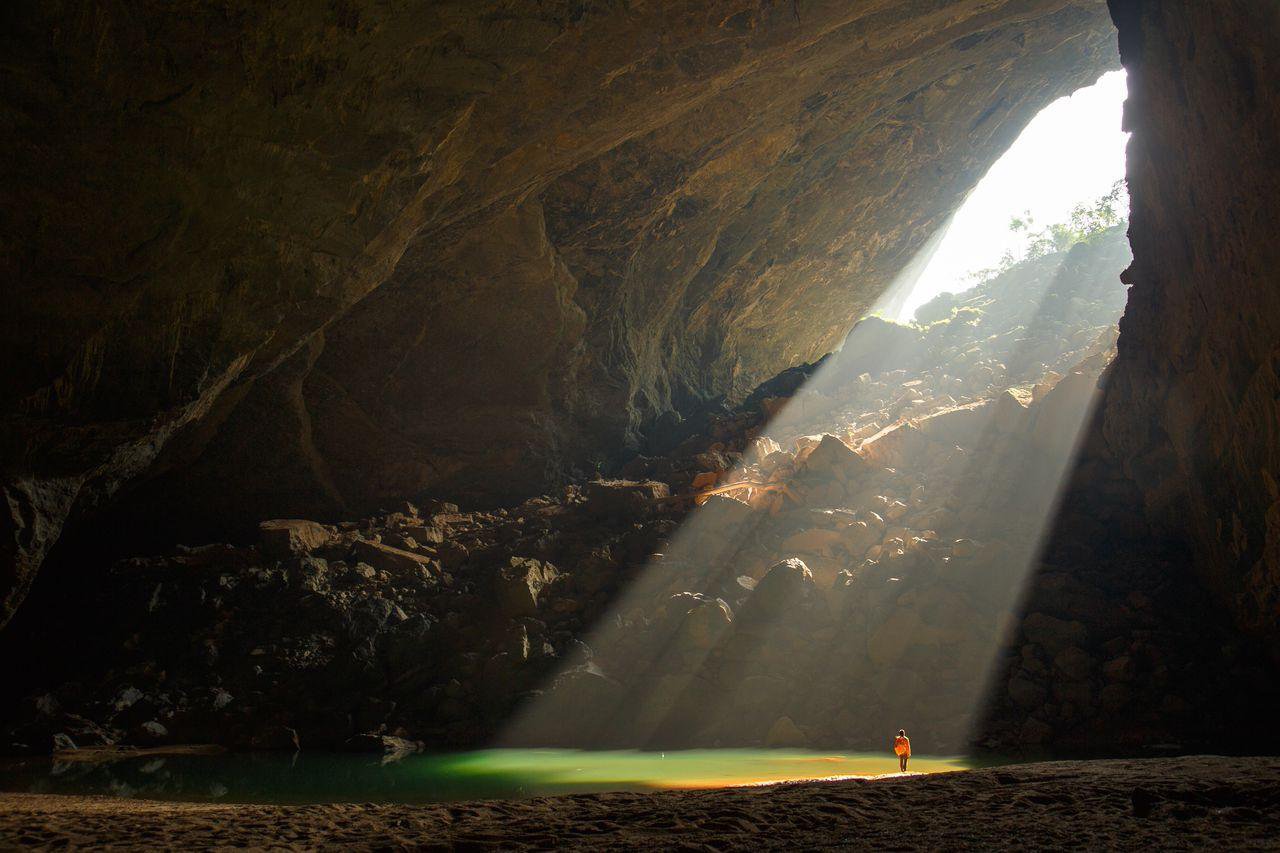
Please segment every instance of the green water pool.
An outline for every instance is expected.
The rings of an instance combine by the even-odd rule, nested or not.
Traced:
[[[572,793],[701,788],[896,773],[898,760],[890,753],[821,753],[785,750],[584,751],[553,749],[499,749],[459,753],[410,755],[390,762],[378,756],[320,753],[178,754],[150,753],[93,761],[61,761],[47,758],[16,760],[0,766],[0,790],[42,793],[89,794],[184,801],[282,803],[375,802],[423,803],[495,798],[510,799]],[[974,765],[963,758],[913,757],[909,770],[928,773],[965,769]]]

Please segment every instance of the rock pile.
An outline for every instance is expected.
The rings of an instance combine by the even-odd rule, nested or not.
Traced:
[[[113,568],[119,592],[118,637],[102,638],[107,647],[118,640],[95,684],[68,683],[26,701],[25,720],[7,735],[11,744],[37,749],[116,742],[217,742],[240,748],[345,748],[401,750],[405,742],[424,741],[436,746],[475,744],[490,734],[523,692],[533,689],[565,662],[591,656],[575,637],[603,612],[609,595],[676,524],[633,500],[637,485],[592,484],[589,498],[572,486],[560,498],[538,497],[514,508],[465,514],[449,503],[402,507],[382,516],[329,526],[299,519],[265,521],[254,546],[214,545],[180,550],[173,556],[127,560]],[[648,484],[656,495],[666,490],[664,484]]]
[[[821,746],[871,746],[893,719],[912,726],[943,750],[962,748],[980,705],[988,671],[1006,631],[1073,444],[1114,339],[1114,328],[1104,328],[1072,355],[1078,362],[1027,387],[981,388],[963,397],[935,391],[946,375],[942,365],[930,387],[918,378],[929,370],[858,370],[851,381],[822,396],[847,402],[789,422],[788,412],[804,401],[794,396],[778,419],[794,432],[760,431],[764,414],[779,398],[763,397],[760,414],[735,412],[667,458],[634,462],[629,474],[662,478],[701,504],[640,587],[649,600],[632,604],[592,639],[599,676],[584,694],[581,678],[567,685],[532,730],[554,741],[573,731],[590,743],[760,743]],[[827,419],[831,433],[802,433],[816,419]]]
[[[1147,561],[1147,586],[1132,573],[1036,573],[1026,617],[1014,613],[1101,375],[1114,349],[1125,245],[1119,230],[1069,253],[1026,262],[959,298],[945,295],[922,309],[924,327],[865,319],[837,353],[767,381],[737,409],[718,413],[669,453],[633,459],[618,480],[596,480],[508,508],[469,512],[439,500],[333,526],[302,520],[267,520],[253,546],[212,545],[118,564],[115,636],[103,638],[86,677],[29,696],[5,739],[12,749],[38,750],[111,742],[214,741],[241,748],[345,748],[388,752],[489,742],[629,745],[880,746],[885,731],[906,725],[938,751],[964,747],[994,671],[998,698],[987,727],[988,744],[1003,746],[1063,742],[1086,748],[1115,714],[1140,715],[1169,684],[1186,684],[1190,645],[1163,654],[1171,630],[1162,617],[1158,562]],[[1049,559],[1075,563],[1142,531],[1124,529],[1126,492],[1094,448],[1086,448],[1076,476],[1093,480],[1095,499],[1050,541]],[[1196,709],[1189,703],[1168,711],[1184,722]]]

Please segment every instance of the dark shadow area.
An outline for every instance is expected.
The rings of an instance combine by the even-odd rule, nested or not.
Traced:
[[[1047,749],[1055,754],[1110,755],[1246,751],[1254,755],[1280,751],[1280,737],[1274,723],[1280,713],[1280,668],[1267,644],[1244,636],[1195,570],[1188,540],[1154,535],[1142,513],[1143,497],[1101,437],[1102,406],[1090,423],[1041,554],[1035,563],[989,686],[987,705],[974,731],[974,745],[983,750]]]

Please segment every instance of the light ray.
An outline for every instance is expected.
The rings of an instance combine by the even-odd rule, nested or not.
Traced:
[[[1082,360],[1056,381],[1032,388],[1018,383],[1020,364],[1038,365],[1044,340],[1018,330],[1061,327],[1086,248],[1028,261],[1017,269],[1030,283],[1003,310],[999,341],[976,341],[1012,364],[1003,375],[965,377],[961,351],[953,365],[929,362],[940,349],[936,335],[967,331],[962,321],[921,330],[872,319],[854,326],[840,351],[827,358],[795,392],[757,401],[770,418],[734,467],[699,487],[699,503],[667,545],[627,588],[586,642],[596,653],[591,663],[568,668],[519,712],[499,743],[599,748],[744,745],[867,747],[903,725],[926,732],[938,751],[963,747],[1011,613],[1042,541],[1081,431],[1097,399],[1096,381],[1114,336],[1061,348]],[[926,245],[881,298],[881,311],[916,302],[922,270],[932,266],[946,240],[940,235]],[[938,390],[928,399],[914,399],[915,375],[927,375]],[[1102,287],[1120,288],[1115,278],[1127,261],[1117,258]],[[762,555],[805,562],[770,569]]]

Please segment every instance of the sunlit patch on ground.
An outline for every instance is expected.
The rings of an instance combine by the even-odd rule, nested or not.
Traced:
[[[476,799],[504,799],[586,792],[706,789],[802,781],[897,776],[897,759],[890,753],[823,753],[783,750],[579,751],[560,749],[500,749],[460,753],[409,755],[390,762],[377,756],[344,754],[198,754],[183,750],[149,751],[137,754],[117,753],[114,760],[68,762],[39,758],[0,765],[0,790],[36,793],[87,794],[166,800],[230,802],[437,802]],[[964,770],[972,764],[959,758],[921,757],[911,759],[912,774]]]

